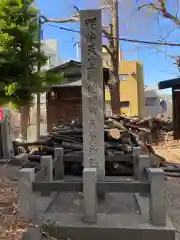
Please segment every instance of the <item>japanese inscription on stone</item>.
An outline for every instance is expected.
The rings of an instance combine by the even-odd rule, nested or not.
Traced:
[[[103,81],[103,72],[101,55],[102,51],[101,34],[102,36],[101,11],[99,10],[89,10],[80,12],[81,34],[81,50],[82,72],[82,94],[83,116],[83,122],[84,162],[84,167],[96,167],[104,171],[105,162],[104,149],[104,116]]]

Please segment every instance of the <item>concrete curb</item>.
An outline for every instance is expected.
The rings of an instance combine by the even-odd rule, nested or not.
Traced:
[[[40,227],[35,227],[37,228],[31,228],[27,230],[27,231],[23,233],[22,240],[41,240],[43,239],[40,229]]]

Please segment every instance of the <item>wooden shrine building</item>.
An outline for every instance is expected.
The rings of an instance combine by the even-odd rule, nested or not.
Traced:
[[[61,119],[66,120],[64,121],[74,120],[82,117],[82,105],[81,82],[81,63],[76,61],[71,60],[71,61],[61,65],[49,70],[50,71],[56,73],[64,73],[64,81],[56,85],[52,85],[49,91],[46,96],[47,114],[47,129],[49,133],[52,129],[53,125],[57,124]],[[109,79],[109,69],[104,67],[103,71],[104,89]]]

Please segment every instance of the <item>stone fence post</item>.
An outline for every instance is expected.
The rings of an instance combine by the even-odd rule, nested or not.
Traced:
[[[165,196],[165,180],[164,171],[160,168],[148,168],[148,176],[150,184],[150,191],[149,210],[149,214],[150,220],[153,225],[161,226],[165,226],[166,224],[166,215]]]
[[[134,178],[137,180],[142,181],[142,182],[147,180],[147,175],[145,169],[146,168],[150,167],[151,161],[151,156],[146,154],[142,154],[142,151],[140,147],[135,147],[134,149],[133,147],[134,167]]]
[[[142,147],[134,147],[133,150],[133,175],[136,181],[138,178],[138,171],[139,173],[138,168],[138,155],[140,154],[141,148]]]
[[[59,180],[64,178],[64,169],[63,154],[63,148],[55,148],[54,157],[55,164],[54,165],[54,175],[55,173],[54,178],[55,180]]]
[[[97,176],[97,172],[96,168],[84,168],[83,173],[83,205],[84,217],[84,221],[87,223],[95,223],[97,218],[97,197],[96,188]]]
[[[41,167],[45,169],[45,172],[44,181],[53,181],[53,163],[52,156],[48,155],[49,156],[42,156],[41,159]]]
[[[32,191],[32,182],[36,181],[35,180],[35,169],[33,168],[25,168],[20,170],[19,189],[19,206],[20,216],[28,219],[33,217],[34,213],[34,195]]]

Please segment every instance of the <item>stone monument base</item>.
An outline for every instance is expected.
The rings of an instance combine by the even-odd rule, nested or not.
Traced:
[[[112,239],[114,240],[118,240],[122,239],[127,240],[137,240],[141,239],[152,240],[156,239],[161,240],[175,240],[175,232],[173,227],[169,219],[167,219],[167,225],[164,227],[156,227],[148,223],[148,220],[145,219],[144,216],[137,214],[98,214],[97,219],[97,224],[87,224],[83,223],[82,219],[82,215],[77,213],[64,213],[60,214],[55,213],[46,215],[47,219],[52,219],[53,222],[56,222],[53,227],[47,227],[48,232],[50,236],[59,239],[84,240],[100,240],[98,239],[108,240]]]
[[[169,218],[168,217],[166,226],[155,226],[149,223],[148,202],[150,198],[141,196],[138,194],[125,194],[121,193],[113,194],[109,193],[104,204],[99,201],[97,208],[97,224],[88,224],[83,222],[82,205],[82,195],[78,193],[60,193],[50,202],[45,204],[43,198],[39,197],[38,205],[44,205],[44,211],[39,212],[36,216],[36,221],[40,227],[44,226],[44,231],[47,232],[50,237],[54,237],[56,239],[85,240],[100,240],[98,239],[109,240],[111,239],[116,240],[137,240],[141,239],[152,240],[158,239],[159,240],[175,240],[175,232],[173,227]],[[35,234],[37,236],[32,229],[23,237],[28,240]],[[39,232],[37,228],[35,232]]]

